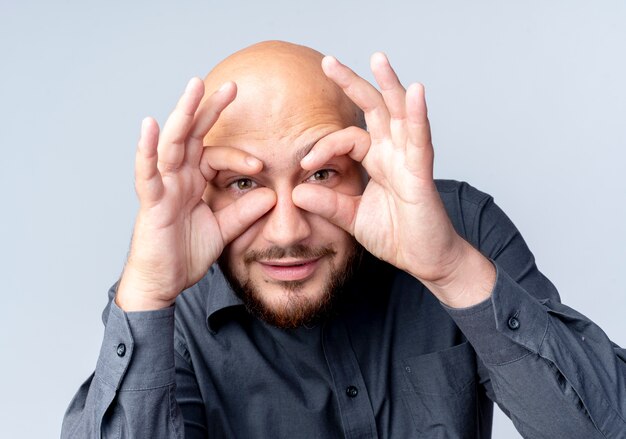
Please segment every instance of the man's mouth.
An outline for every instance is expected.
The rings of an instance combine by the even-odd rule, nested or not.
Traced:
[[[287,259],[271,260],[262,260],[257,261],[266,275],[272,279],[278,281],[301,281],[311,276],[315,271],[321,258],[305,259],[299,259],[285,258]]]

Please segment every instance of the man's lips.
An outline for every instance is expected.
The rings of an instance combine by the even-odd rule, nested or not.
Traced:
[[[314,272],[319,264],[320,258],[312,259],[292,259],[271,260],[257,261],[265,274],[274,280],[281,281],[296,281],[303,280],[311,276]]]

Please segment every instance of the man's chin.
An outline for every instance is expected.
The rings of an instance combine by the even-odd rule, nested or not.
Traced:
[[[332,264],[326,279],[321,281],[310,278],[301,280],[271,282],[268,286],[264,280],[256,282],[249,277],[242,279],[236,276],[227,263],[227,257],[220,258],[219,263],[221,269],[235,293],[243,302],[249,313],[271,325],[281,328],[291,329],[303,326],[311,326],[329,317],[333,312],[341,296],[345,285],[351,277],[356,265],[360,263],[363,248],[354,241],[354,245],[351,249],[346,260],[338,267]]]
[[[305,285],[295,285],[296,283],[305,284],[305,282],[291,282],[287,285],[278,286],[266,291],[262,291],[249,282],[243,288],[241,294],[237,293],[250,313],[269,324],[280,328],[291,329],[303,326],[311,326],[326,318],[333,310],[334,300],[339,292],[325,288],[307,291]]]

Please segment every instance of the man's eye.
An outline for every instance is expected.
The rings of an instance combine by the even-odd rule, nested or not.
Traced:
[[[239,191],[246,191],[255,188],[256,186],[255,182],[251,181],[253,180],[249,178],[241,178],[234,181],[230,184],[230,187]]]
[[[308,178],[308,181],[323,181],[327,180],[331,177],[334,172],[334,171],[327,169],[324,169],[316,171]]]

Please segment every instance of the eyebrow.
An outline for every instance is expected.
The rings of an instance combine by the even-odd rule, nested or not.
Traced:
[[[295,153],[292,160],[292,166],[294,166],[299,165],[301,161],[310,151],[321,138],[320,138],[306,144],[298,149]]]
[[[301,147],[296,150],[289,164],[290,167],[294,167],[299,166],[301,161],[310,151],[315,145],[323,136],[319,138],[307,143]],[[263,164],[263,168],[262,172],[266,172],[271,173],[274,168],[275,167],[264,162]]]

